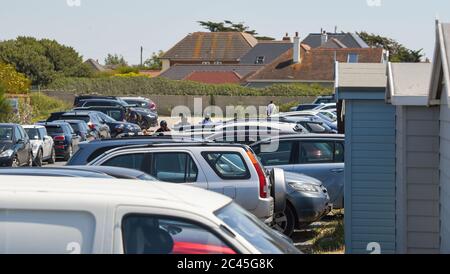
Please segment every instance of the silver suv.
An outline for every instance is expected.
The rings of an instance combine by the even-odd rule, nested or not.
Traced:
[[[234,200],[257,217],[267,223],[272,223],[274,213],[284,212],[286,204],[286,190],[284,172],[280,169],[275,169],[268,173],[262,166],[253,152],[248,146],[225,144],[195,143],[183,143],[179,144],[157,144],[132,146],[117,148],[104,153],[87,165],[97,166],[110,166],[136,169],[147,173],[164,182],[187,184],[226,195]]]

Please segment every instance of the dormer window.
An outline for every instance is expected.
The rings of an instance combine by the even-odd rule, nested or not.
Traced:
[[[348,56],[348,61],[346,62],[351,63],[358,63],[359,59],[359,55],[356,53],[349,53]]]
[[[264,56],[258,56],[256,59],[255,64],[264,64],[265,58]]]

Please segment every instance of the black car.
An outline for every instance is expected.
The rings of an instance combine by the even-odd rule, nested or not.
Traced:
[[[125,101],[128,104],[134,107],[147,109],[151,111],[156,113],[157,111],[157,105],[151,100],[147,98],[139,97],[122,97],[121,99]]]
[[[0,167],[7,167],[32,166],[33,159],[32,148],[29,137],[25,131],[22,126],[15,124],[0,124]]]
[[[155,137],[141,136],[137,137],[105,140],[98,140],[87,143],[82,143],[79,145],[79,149],[68,162],[66,166],[80,166],[85,165],[92,161],[99,156],[104,153],[112,149],[120,147],[136,145],[143,145],[147,144],[150,145],[155,144],[153,145],[168,143],[181,143],[194,142],[198,143],[200,141],[198,140],[187,137],[188,138],[177,138],[170,136]]]
[[[59,120],[81,120],[86,122],[90,130],[96,132],[98,138],[110,138],[110,128],[99,116],[100,112],[87,110],[82,110],[78,111],[60,112],[52,113],[51,116],[47,120],[47,122],[51,122]]]
[[[114,138],[121,136],[130,136],[139,135],[142,131],[140,127],[138,125],[126,122],[123,122],[117,121],[111,117],[101,112],[100,111],[99,115],[103,122],[105,122],[109,127],[111,131],[111,137]]]
[[[317,97],[313,104],[321,104],[336,103],[336,97],[333,93],[333,95],[325,96],[321,96]]]
[[[74,103],[74,107],[78,107],[82,105],[82,101],[94,99],[100,99],[115,100],[117,101],[122,100],[119,97],[111,96],[91,95],[83,95],[75,97]]]
[[[97,133],[92,131],[89,127],[85,121],[79,120],[58,120],[53,122],[58,123],[66,123],[70,124],[73,129],[75,133],[81,137],[80,141],[82,142],[86,141],[90,141],[94,139],[97,139]]]
[[[319,104],[302,104],[295,107],[291,108],[291,111],[303,111],[312,110],[321,105]]]
[[[49,136],[53,137],[56,157],[61,159],[61,157],[64,161],[68,161],[72,156],[74,152],[78,150],[78,147],[81,140],[80,136],[76,134],[70,124],[63,122],[49,122],[51,123],[46,123],[38,124],[46,127]]]
[[[121,100],[105,99],[92,99],[88,100],[80,101],[79,106],[73,110],[93,110],[102,112],[114,118],[119,121],[124,120],[128,122],[133,123],[138,125],[144,129],[149,129],[150,127],[154,127],[158,125],[158,117],[157,113],[146,108],[132,106],[128,105],[125,101]],[[118,113],[118,109],[122,109],[121,114]],[[117,116],[117,118],[112,116],[113,115]]]

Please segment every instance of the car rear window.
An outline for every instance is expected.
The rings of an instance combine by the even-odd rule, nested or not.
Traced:
[[[58,126],[46,126],[47,131],[49,135],[60,134],[64,133],[64,131],[62,127]]]
[[[90,122],[90,117],[87,115],[65,115],[63,116],[64,120],[78,120],[85,121],[86,123]]]
[[[249,179],[251,176],[248,168],[243,158],[240,153],[234,152],[203,152],[202,155],[204,158],[219,177],[226,180]]]

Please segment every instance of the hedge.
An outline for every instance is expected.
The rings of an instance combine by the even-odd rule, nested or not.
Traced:
[[[223,84],[219,85],[205,84],[188,81],[176,81],[158,77],[154,78],[150,78],[145,76],[133,77],[123,77],[85,78],[63,78],[57,79],[46,88],[52,90],[64,92],[69,92],[77,94],[99,94],[124,96],[131,95],[147,96],[156,95],[193,95],[197,96],[208,95],[243,96],[315,96],[332,94],[333,91],[331,87],[326,87],[316,84],[278,84],[263,88],[254,88],[246,87],[235,84]]]

